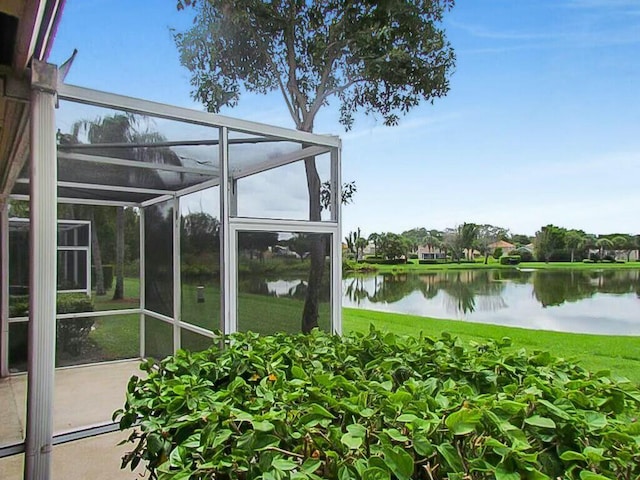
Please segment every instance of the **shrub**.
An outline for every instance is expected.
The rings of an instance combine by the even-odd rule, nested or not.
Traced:
[[[417,253],[411,253],[408,255],[408,259],[418,259],[419,257]]]
[[[503,252],[503,251],[502,247],[499,247],[495,248],[492,254],[492,255],[494,259],[498,259],[502,256]]]
[[[445,263],[444,261],[440,261],[440,262],[436,259],[421,259],[420,261],[419,259],[419,264],[430,264]]]
[[[82,349],[89,341],[89,335],[94,324],[93,318],[72,318],[57,320],[56,333],[56,349],[58,353],[64,352],[74,356],[80,355]],[[91,297],[76,292],[71,294],[58,294],[56,300],[56,312],[60,314],[89,312],[94,310],[94,305]],[[10,336],[9,354],[12,364],[26,361],[27,349],[27,331],[28,323],[16,323]],[[29,296],[10,296],[9,303],[9,311],[10,317],[20,317],[29,315]]]
[[[534,261],[534,257],[532,253],[532,252],[525,248],[519,248],[514,250],[513,250],[511,254],[514,255],[519,255],[521,259],[521,262],[532,262]]]
[[[596,263],[595,262],[595,260],[591,259],[583,259],[583,263],[590,264]]]
[[[405,258],[385,259],[377,257],[372,258],[366,258],[361,261],[364,263],[371,264],[390,265],[405,264],[406,262]]]
[[[145,462],[152,478],[227,479],[427,479],[562,478],[572,480],[592,478],[638,478],[640,391],[628,381],[612,379],[601,373],[593,375],[578,366],[545,353],[511,349],[509,340],[464,346],[446,333],[439,339],[396,336],[372,330],[367,335],[333,336],[316,331],[307,336],[236,334],[224,339],[226,349],[213,348],[199,353],[180,352],[156,365],[150,360],[141,365],[148,378],[130,378],[124,408],[113,414],[123,431],[137,425],[127,440],[136,445],[123,459],[123,468]]]
[[[94,323],[93,318],[89,317],[87,318],[78,318],[62,319],[57,321],[56,336],[56,347],[58,352],[65,352],[75,356],[79,355],[83,347],[89,342],[88,338]],[[91,297],[83,294],[58,294],[56,308],[58,314],[90,312],[94,310],[94,305]]]
[[[517,265],[520,263],[521,259],[520,255],[508,255],[500,257],[500,264],[503,265]]]

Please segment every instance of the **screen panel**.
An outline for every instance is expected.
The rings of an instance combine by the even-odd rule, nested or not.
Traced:
[[[237,238],[238,244],[237,279],[237,314],[239,331],[252,331],[264,334],[279,332],[298,333],[302,331],[305,303],[317,302],[318,308],[317,326],[322,330],[331,331],[331,234],[307,233],[239,231]],[[308,315],[304,321],[315,323]]]
[[[173,318],[173,298],[174,294],[173,271],[173,217],[174,213],[173,200],[145,207],[145,229],[145,308]]]

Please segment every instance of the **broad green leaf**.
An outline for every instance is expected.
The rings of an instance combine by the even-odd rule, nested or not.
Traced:
[[[555,429],[557,424],[551,419],[546,417],[542,417],[538,415],[534,415],[525,419],[525,423],[529,425],[535,426],[540,428]]]
[[[391,438],[396,441],[401,442],[406,442],[409,438],[403,434],[398,430],[394,428],[389,428],[391,429],[383,429],[383,432],[387,434]]]
[[[415,434],[412,439],[414,449],[418,454],[426,457],[431,455],[433,453],[434,449],[433,445],[429,439],[425,435],[419,434]]]
[[[350,433],[344,433],[341,438],[341,442],[349,448],[352,449],[358,449],[363,443],[363,437],[359,436],[354,436]]]
[[[266,421],[253,421],[252,423],[253,427],[256,431],[263,432],[268,432],[273,431],[274,427],[273,423],[270,422],[265,420]]]
[[[313,459],[309,458],[304,461],[304,462],[301,467],[302,472],[309,473],[309,474],[313,473],[322,465],[322,461],[318,459]]]
[[[573,451],[565,451],[560,455],[560,459],[564,460],[565,461],[585,461],[586,457],[581,453]]]
[[[464,468],[461,460],[458,453],[454,447],[449,443],[444,443],[436,446],[436,448],[440,454],[444,459],[451,469],[455,472],[463,472]]]
[[[275,458],[272,462],[272,467],[277,470],[286,471],[292,470],[297,467],[298,467],[298,463],[294,461],[284,458]]]
[[[413,475],[414,467],[414,462],[412,457],[403,449],[399,447],[393,448],[383,448],[383,453],[385,462],[389,468],[389,470],[397,476],[400,480],[408,479]]]
[[[462,408],[462,409],[449,415],[445,420],[445,424],[454,435],[465,435],[473,432],[482,418],[482,412],[477,409]]]
[[[546,400],[542,399],[539,399],[538,402],[548,408],[550,412],[562,419],[567,420],[572,420],[572,417],[566,412],[560,408]]]
[[[358,424],[349,424],[351,425],[347,425],[346,429],[348,433],[355,437],[363,438],[365,437],[367,433],[367,429],[362,425]]]
[[[304,369],[297,365],[293,365],[291,368],[291,373],[294,379],[306,380],[308,377]]]
[[[374,467],[368,468],[362,472],[362,480],[390,480],[390,475],[389,471],[381,468]]]
[[[396,420],[400,422],[407,423],[413,422],[414,421],[420,418],[413,414],[401,414]]]
[[[335,419],[335,416],[325,408],[322,406],[315,403],[311,404],[309,408],[309,412],[329,419]]]
[[[580,472],[580,479],[583,480],[612,480],[608,477],[606,477],[602,475],[597,474],[587,470],[584,470]]]
[[[583,449],[583,453],[587,459],[591,462],[596,463],[606,460],[606,457],[604,456],[605,450],[602,448],[597,448],[588,446]]]
[[[593,411],[587,411],[585,414],[585,419],[588,424],[589,430],[598,430],[603,428],[607,426],[607,419],[605,415],[601,413]]]

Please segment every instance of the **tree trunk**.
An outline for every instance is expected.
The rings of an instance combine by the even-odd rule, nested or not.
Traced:
[[[104,283],[104,276],[103,269],[100,246],[98,237],[94,211],[93,212],[93,207],[90,212],[91,230],[91,245],[93,262],[95,269],[95,286],[97,296],[101,296],[106,294]]]
[[[489,254],[488,252],[485,253],[485,257],[484,264],[486,265],[488,264],[488,260]]]
[[[326,249],[324,236],[320,234],[310,235],[310,268],[308,281],[308,285],[302,317],[302,333],[309,333],[314,328],[318,327],[319,307],[319,296],[325,265],[325,253]],[[304,160],[309,196],[309,221],[321,221],[320,189],[321,183],[314,158],[307,158]]]
[[[115,270],[116,282],[113,296],[113,300],[120,300],[124,298],[124,247],[124,207],[117,207],[116,212],[116,263]]]
[[[571,249],[571,263],[574,263],[574,249]]]

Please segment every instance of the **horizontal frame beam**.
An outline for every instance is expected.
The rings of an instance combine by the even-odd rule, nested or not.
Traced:
[[[183,173],[187,173],[205,175],[218,175],[216,168],[195,168],[159,163],[147,163],[142,161],[123,159],[112,157],[78,153],[74,153],[58,152],[58,158],[69,160],[120,166],[135,168],[166,171]]]
[[[111,143],[89,144],[75,144],[59,145],[58,150],[65,150],[109,148],[149,148],[170,147],[193,146],[216,146],[220,143],[218,139],[208,139],[204,140],[184,140],[137,143]],[[229,144],[243,145],[248,144],[271,143],[288,141],[284,139],[260,137],[249,137],[245,138],[237,138],[229,139]]]
[[[234,217],[230,219],[230,225],[234,230],[241,231],[268,231],[294,233],[298,232],[305,233],[327,233],[336,234],[338,230],[338,224],[333,222],[316,222],[301,220],[262,219],[238,217]]]
[[[226,127],[231,130],[256,135],[260,135],[302,143],[335,147],[339,147],[341,142],[337,136],[320,135],[263,124],[185,108],[94,90],[62,83],[57,86],[58,98],[91,105],[137,113],[183,122],[213,127]]]
[[[99,206],[111,206],[134,207],[139,207],[142,205],[138,202],[133,202],[109,200],[91,199],[67,197],[58,197],[58,203],[65,204],[90,205]],[[13,200],[28,201],[30,200],[29,195],[21,194],[10,194],[9,199]]]

